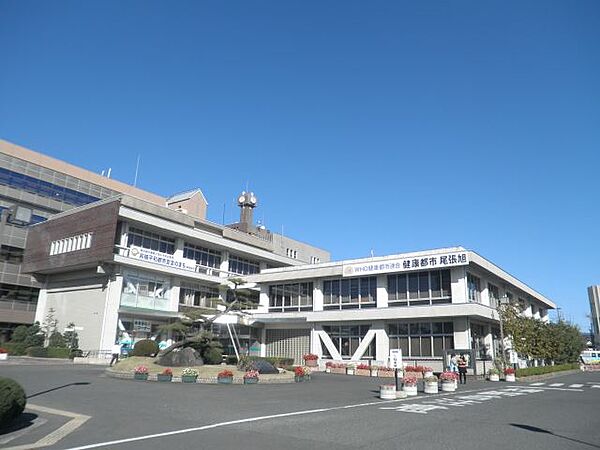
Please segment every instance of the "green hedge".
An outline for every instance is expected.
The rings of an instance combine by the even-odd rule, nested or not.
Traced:
[[[28,347],[27,350],[27,355],[32,357],[53,358],[65,358],[65,359],[70,357],[71,350],[67,348],[55,347]]]
[[[567,364],[550,366],[537,367],[533,367],[521,369],[517,369],[516,374],[517,377],[523,377],[535,375],[540,375],[548,373],[578,369],[580,367],[578,363],[571,364]]]
[[[0,429],[8,425],[11,421],[19,416],[24,410],[26,403],[26,396],[22,387],[14,380],[7,378],[0,378]]]
[[[47,348],[43,347],[35,346],[36,347],[31,347],[27,348],[27,355],[31,357],[47,357],[48,355]]]
[[[24,343],[14,343],[10,342],[8,343],[2,343],[2,347],[9,351],[9,355],[18,356],[22,356],[26,354],[27,349]]]
[[[157,354],[159,350],[158,344],[155,341],[148,339],[144,340],[141,340],[134,344],[134,348],[131,354],[133,356],[144,356],[148,357],[153,356]]]
[[[270,363],[274,366],[280,368],[294,365],[294,358],[270,357],[246,356],[241,356],[238,363],[238,367],[242,370],[246,370],[249,366],[252,361],[259,360],[265,360]]]

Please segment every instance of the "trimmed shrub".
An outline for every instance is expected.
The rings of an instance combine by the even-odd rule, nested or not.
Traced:
[[[13,330],[11,338],[11,343],[24,343],[29,333],[28,332],[28,327],[25,325],[19,325]]]
[[[142,340],[137,342],[134,346],[133,352],[130,354],[133,356],[153,356],[158,353],[159,349],[158,345],[155,341],[151,340]]]
[[[246,356],[241,356],[237,366],[241,370],[248,370],[253,368],[252,362],[259,360],[264,360],[268,362],[274,366],[278,368],[286,368],[294,366],[294,358],[272,357]]]
[[[226,364],[229,365],[237,365],[238,361],[238,359],[236,356],[232,355],[228,355],[226,358]]]
[[[71,350],[69,348],[53,347],[47,347],[46,349],[47,353],[47,357],[52,358],[64,358],[66,359],[70,357]]]
[[[8,343],[4,343],[2,344],[5,349],[8,350],[9,354],[15,356],[22,356],[26,354],[26,346],[22,343],[14,342],[10,342]]]
[[[566,364],[550,366],[537,367],[533,367],[521,369],[517,369],[516,374],[517,377],[523,377],[535,375],[539,375],[556,372],[570,370],[579,369],[579,363],[572,364]]]
[[[212,365],[220,364],[222,361],[222,349],[218,347],[213,347],[206,350],[203,355],[203,359],[205,364]]]
[[[39,346],[35,346],[27,348],[27,355],[31,357],[46,357],[48,356],[47,349],[43,347]]]
[[[0,429],[6,426],[23,412],[26,404],[26,396],[24,390],[18,383],[11,379],[7,378],[0,378]]]
[[[66,347],[65,339],[64,338],[62,334],[56,331],[54,332],[53,332],[49,338],[48,345],[50,347]]]

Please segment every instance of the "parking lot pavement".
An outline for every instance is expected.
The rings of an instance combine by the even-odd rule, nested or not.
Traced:
[[[340,375],[315,374],[311,383],[277,385],[235,386],[164,384],[111,379],[104,376],[102,368],[72,367],[44,367],[42,373],[34,367],[0,368],[0,376],[12,376],[22,382],[31,398],[29,402],[91,416],[88,422],[50,448],[109,448],[113,449],[212,448],[287,448],[399,448],[409,444],[433,448],[487,449],[492,448],[600,448],[600,420],[596,412],[600,396],[600,374],[577,374],[546,380],[546,384],[470,382],[455,394],[431,396],[420,393],[416,398],[385,402],[378,399],[378,386],[384,380]]]

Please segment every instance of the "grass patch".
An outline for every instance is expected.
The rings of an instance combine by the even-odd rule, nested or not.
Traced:
[[[156,363],[156,358],[132,356],[126,358],[120,359],[119,363],[113,366],[112,370],[121,373],[128,373],[132,374],[135,367],[139,365],[145,365],[149,369],[149,374],[154,375],[161,373],[168,366],[161,366]],[[199,371],[199,378],[216,378],[218,373],[224,370],[229,370],[233,372],[235,378],[242,378],[245,372],[238,370],[237,366],[233,365],[205,365],[201,366],[191,366]],[[269,374],[259,375],[263,379],[280,379],[293,378],[293,372],[286,372],[282,374]],[[184,367],[172,367],[174,377],[180,377]]]

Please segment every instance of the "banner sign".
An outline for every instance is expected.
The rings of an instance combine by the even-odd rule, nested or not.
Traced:
[[[454,252],[437,254],[426,256],[401,258],[391,259],[383,261],[371,262],[367,261],[360,263],[343,264],[343,276],[359,276],[386,273],[436,269],[466,265],[469,263],[467,250],[459,252]]]
[[[196,261],[192,259],[182,258],[177,258],[173,255],[160,252],[153,250],[135,246],[130,246],[129,255],[132,258],[166,266],[184,270],[192,271],[196,271]]]

